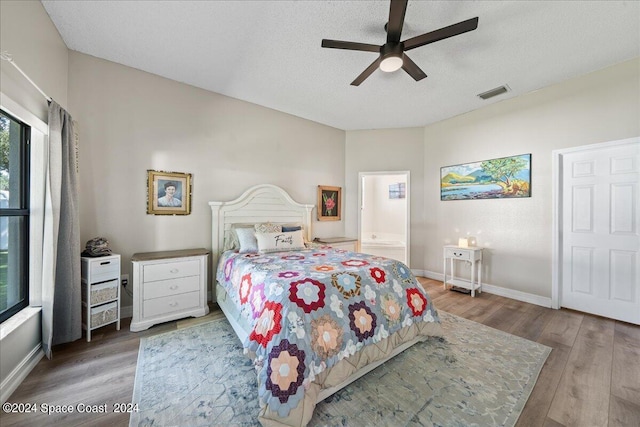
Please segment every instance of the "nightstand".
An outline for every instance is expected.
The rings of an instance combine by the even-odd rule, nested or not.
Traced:
[[[341,249],[354,252],[357,252],[358,248],[358,242],[357,238],[341,237],[332,237],[328,238],[315,238],[314,242],[325,244],[337,249]]]
[[[482,290],[482,260],[483,250],[479,247],[460,247],[453,245],[446,245],[444,248],[443,258],[444,256],[444,266],[443,270],[444,274],[444,289],[447,289],[447,284],[451,284],[460,287],[471,290],[471,296],[475,298],[475,292],[477,289],[480,294]],[[463,281],[454,277],[454,261],[463,261],[471,264],[471,282]],[[447,282],[447,260],[450,260],[451,277]],[[478,268],[477,281],[475,276],[476,270],[476,263]]]
[[[100,257],[81,257],[81,270],[83,318],[82,326],[86,331],[86,340],[90,343],[92,330],[111,324],[116,322],[116,329],[120,331],[120,255],[111,255]]]

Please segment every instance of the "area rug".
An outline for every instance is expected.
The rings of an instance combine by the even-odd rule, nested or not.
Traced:
[[[534,386],[540,371],[551,349],[543,345],[440,311],[445,338],[433,338],[415,345],[319,404],[309,426],[514,426]],[[141,339],[133,396],[139,411],[131,415],[129,426],[259,426],[256,374],[251,362],[243,354],[241,345],[228,322],[223,318],[204,324]]]

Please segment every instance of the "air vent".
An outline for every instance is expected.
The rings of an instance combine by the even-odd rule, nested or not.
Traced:
[[[500,95],[509,91],[510,89],[507,85],[503,85],[485,92],[477,95],[479,97],[484,100]]]

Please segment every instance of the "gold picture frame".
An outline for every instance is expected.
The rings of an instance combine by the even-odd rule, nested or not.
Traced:
[[[327,186],[318,186],[318,202],[317,207],[318,221],[337,221],[341,220],[341,187]]]
[[[167,172],[161,171],[147,170],[147,214],[162,215],[189,215],[191,211],[191,173]]]

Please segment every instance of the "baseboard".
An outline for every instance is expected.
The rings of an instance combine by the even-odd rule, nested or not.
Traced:
[[[2,383],[0,386],[1,393],[0,398],[1,403],[4,404],[27,376],[42,358],[44,355],[41,344],[39,344],[33,348],[25,358],[16,366]]]
[[[515,290],[505,288],[482,282],[482,291],[492,294],[505,297],[516,300],[548,308],[552,307],[552,302],[551,298],[539,296],[537,295]],[[435,280],[443,281],[444,277],[443,273],[437,273],[426,270],[411,269],[415,276],[420,276]],[[469,280],[461,279],[457,279],[462,281],[469,282]]]

